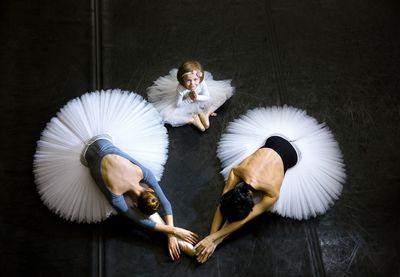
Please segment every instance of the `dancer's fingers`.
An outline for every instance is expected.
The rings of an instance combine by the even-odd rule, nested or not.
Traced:
[[[191,233],[191,238],[195,239],[193,240],[198,240],[198,238],[199,238],[197,234],[193,233]]]
[[[198,243],[198,238],[196,237],[190,237],[190,241],[189,242],[193,245],[194,245]]]
[[[207,251],[204,261],[205,262],[209,259],[213,252],[209,251],[208,253]]]
[[[169,249],[169,253],[171,257],[172,260],[175,261],[179,259],[180,257],[180,249],[178,245],[176,244],[177,245],[172,245],[167,249]]]
[[[174,250],[174,256],[177,261],[180,257],[180,251],[179,247],[175,247]]]
[[[200,263],[202,263],[206,260],[204,260],[204,255],[200,255],[197,257],[197,261]]]
[[[175,252],[175,256],[176,260],[179,260],[180,256],[180,252],[178,248]]]
[[[191,244],[193,245],[194,244],[194,240],[190,238],[187,238],[186,241]]]
[[[201,263],[203,263],[207,261],[211,256],[213,253],[215,248],[211,246],[207,246],[209,247],[204,247],[201,251],[197,252],[197,261]]]
[[[195,248],[197,259],[198,262],[202,262],[202,261],[204,257],[206,248],[204,247],[196,249]]]
[[[171,249],[169,249],[169,253],[172,260],[173,261],[175,261],[175,257]]]
[[[194,245],[196,246],[194,247],[196,252],[199,254],[200,254],[200,253],[204,248],[205,247],[201,244],[196,244],[198,245]]]
[[[211,251],[205,251],[201,258],[201,263],[202,263],[206,262],[209,258],[211,254]]]
[[[196,244],[198,242],[199,238],[197,234],[193,233],[192,236],[192,238]]]
[[[185,240],[193,245],[197,243],[198,241],[198,236],[196,234],[192,233],[190,234],[186,237],[185,236]]]

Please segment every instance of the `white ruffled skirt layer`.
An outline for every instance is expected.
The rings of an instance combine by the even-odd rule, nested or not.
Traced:
[[[229,124],[218,145],[217,154],[222,164],[223,169],[221,173],[226,179],[231,169],[264,145],[267,138],[273,135],[278,135],[290,141],[298,153],[298,163],[293,167],[287,170],[281,188],[279,199],[269,210],[282,216],[297,219],[306,219],[326,212],[327,210],[340,195],[346,178],[345,167],[339,146],[332,133],[326,125],[317,123],[317,120],[307,115],[305,111],[292,107],[285,106],[281,107],[274,106],[266,108],[257,108],[249,111]]]
[[[157,179],[161,179],[168,152],[168,138],[167,131],[157,110],[139,95],[126,91],[116,89],[104,91],[87,93],[68,102],[47,125],[38,142],[33,164],[34,176],[38,191],[44,204],[57,214],[68,220],[88,223],[101,221],[107,218],[114,210],[92,179],[89,169],[82,164],[80,160],[82,151],[89,140],[96,135],[107,134],[111,136],[115,145],[151,170]]]
[[[210,99],[207,101],[196,101],[192,103],[182,103],[178,108],[176,105],[176,90],[178,85],[177,76],[177,69],[172,69],[167,76],[159,77],[154,83],[154,84],[147,89],[148,100],[152,103],[159,112],[163,118],[164,122],[176,127],[184,125],[188,123],[192,119],[194,115],[200,112],[211,113],[217,110],[221,106],[233,95],[234,89],[231,85],[231,80],[218,80],[220,81],[213,80],[213,76],[209,72],[205,72],[204,81],[206,82],[210,95]]]

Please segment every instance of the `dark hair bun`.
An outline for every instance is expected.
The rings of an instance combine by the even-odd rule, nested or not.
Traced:
[[[244,218],[251,212],[254,205],[253,199],[250,193],[250,186],[243,182],[238,184],[235,188],[227,192],[221,197],[220,204],[220,210],[223,216],[230,222],[240,220]]]

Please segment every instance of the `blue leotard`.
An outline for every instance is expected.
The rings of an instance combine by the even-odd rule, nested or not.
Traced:
[[[143,173],[143,179],[140,181],[149,185],[155,192],[160,199],[161,207],[160,216],[168,215],[172,215],[172,209],[170,203],[164,194],[155,177],[150,170],[143,166],[137,161],[125,153],[115,146],[113,144],[110,140],[99,136],[85,149],[84,157],[92,175],[97,185],[107,198],[113,207],[120,213],[132,220],[147,228],[154,229],[156,223],[143,214],[138,210],[128,206],[123,195],[116,195],[109,190],[103,180],[101,173],[101,161],[104,156],[108,154],[114,154],[126,158],[141,169]]]

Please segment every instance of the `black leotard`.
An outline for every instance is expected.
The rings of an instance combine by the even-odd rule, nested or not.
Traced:
[[[270,148],[277,152],[280,156],[283,162],[284,168],[284,172],[294,166],[297,162],[298,161],[298,157],[295,149],[290,142],[283,138],[279,136],[270,136],[265,143],[261,148]]]

